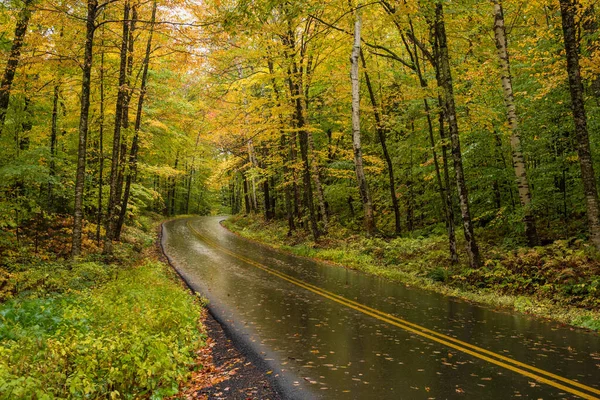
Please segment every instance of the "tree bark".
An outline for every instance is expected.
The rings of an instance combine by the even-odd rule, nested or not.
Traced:
[[[534,213],[531,204],[532,197],[526,171],[525,163],[521,147],[521,142],[513,90],[512,79],[510,68],[510,61],[507,46],[507,40],[503,10],[501,0],[493,0],[494,13],[495,15],[494,26],[495,40],[502,73],[502,85],[508,123],[511,131],[511,136],[510,141],[512,153],[513,168],[516,176],[519,198],[524,211],[523,220],[525,227],[525,232],[529,246],[539,245],[539,240],[537,232]]]
[[[457,264],[459,260],[457,249],[456,238],[454,215],[453,199],[448,161],[447,148],[447,136],[444,124],[443,102],[441,97],[438,97],[438,104],[440,109],[438,119],[439,127],[439,131],[442,147],[442,159],[444,176],[445,196],[446,205],[445,210],[447,214],[446,218],[447,222],[446,228],[447,228],[449,240],[449,248],[452,264]]]
[[[468,192],[465,180],[464,173],[457,118],[452,79],[443,12],[443,7],[441,3],[436,3],[436,9],[435,30],[439,48],[440,82],[443,94],[443,101],[445,110],[444,114],[448,121],[451,144],[456,180],[462,217],[468,257],[471,268],[478,268],[481,264],[479,250],[475,239],[473,226],[470,211]]]
[[[123,99],[123,105],[122,128],[125,129],[125,135],[121,134],[121,147],[119,153],[119,165],[117,177],[117,192],[115,197],[118,203],[121,202],[124,186],[125,175],[128,174],[127,169],[129,166],[127,152],[128,154],[127,136],[130,123],[129,118],[129,110],[134,88],[131,86],[131,79],[133,72],[133,56],[135,40],[134,33],[136,28],[137,18],[137,3],[131,7],[131,18],[129,22],[129,30],[127,42],[127,62],[125,83]],[[114,231],[114,239],[120,241],[120,233],[123,221],[120,216],[127,212],[119,208],[119,215],[114,217],[117,219]]]
[[[97,215],[96,240],[98,246],[100,246],[101,238],[101,229],[103,213],[102,202],[103,204],[104,166],[104,135],[105,113],[105,86],[104,86],[105,70],[104,32],[105,31],[104,26],[102,30],[103,37],[101,42],[102,46],[100,72],[100,101],[99,132],[99,173],[98,192]]]
[[[288,231],[287,235],[290,236],[295,229],[294,214],[292,203],[292,198],[291,189],[287,179],[294,179],[293,175],[290,172],[288,163],[293,162],[292,160],[291,147],[288,147],[286,141],[286,136],[284,130],[284,118],[280,111],[278,115],[280,136],[280,151],[282,154],[283,159],[282,164],[282,169],[284,184],[284,200],[287,222],[288,220]],[[268,66],[271,77],[271,81],[277,107],[280,108],[281,104],[280,92],[274,75],[274,66],[272,61],[268,59]]]
[[[578,0],[560,0],[560,5],[568,71],[572,110],[575,126],[575,133],[578,147],[577,147],[586,203],[590,238],[591,242],[600,250],[600,209],[593,163],[590,146],[586,115],[582,80],[579,62],[579,45],[577,41],[575,18],[578,4]]]
[[[3,130],[10,99],[11,89],[18,65],[20,61],[21,51],[27,31],[29,22],[32,13],[31,6],[34,0],[25,0],[17,20],[13,41],[0,87],[0,136]]]
[[[137,6],[135,3],[131,8],[131,16],[128,39],[127,59],[126,78],[126,87],[123,104],[123,117],[122,122],[124,130],[129,128],[129,107],[132,97],[134,89],[131,83],[131,78],[133,74],[133,70],[134,60],[133,55],[134,51],[135,39],[134,32],[135,34],[137,20],[138,18]],[[152,27],[154,22],[150,22]]]
[[[74,220],[73,225],[72,248],[71,252],[73,259],[81,254],[81,247],[83,216],[83,197],[85,178],[85,174],[87,143],[88,125],[90,102],[91,73],[93,57],[93,40],[96,27],[95,22],[97,16],[98,6],[98,0],[87,0],[86,35],[84,60],[82,70],[81,110],[80,112],[78,154],[75,188]]]
[[[106,227],[106,232],[103,251],[106,255],[112,253],[112,243],[116,235],[116,226],[118,222],[118,213],[116,209],[120,199],[118,195],[120,191],[118,187],[119,163],[121,142],[121,130],[123,118],[123,110],[126,93],[127,58],[130,24],[130,4],[128,0],[124,4],[123,14],[122,35],[120,54],[119,87],[115,111],[115,117],[111,165],[110,182],[110,189]]]
[[[294,108],[294,113],[295,125],[299,133],[300,152],[302,163],[304,190],[304,200],[309,212],[309,224],[314,240],[318,239],[320,235],[317,222],[316,213],[314,205],[310,162],[308,153],[309,151],[308,134],[305,121],[302,101],[303,93],[301,81],[302,77],[294,59],[288,55],[289,60],[291,65],[288,69],[288,82],[291,96]],[[284,43],[289,47],[292,56],[295,52],[294,36],[290,21],[288,32],[288,36]],[[295,142],[295,134],[291,136]],[[296,193],[296,198],[297,204],[299,199]]]
[[[355,166],[355,170],[364,212],[364,224],[367,235],[373,235],[376,228],[373,207],[368,186],[364,172],[362,156],[360,122],[360,97],[359,74],[359,63],[361,40],[361,19],[358,10],[356,13],[354,31],[354,41],[350,60],[351,60],[352,103],[352,127],[353,147]]]
[[[147,85],[150,56],[152,48],[152,42],[156,18],[157,2],[154,0],[150,24],[150,28],[143,65],[140,92],[138,100],[134,129],[134,133],[128,161],[128,171],[126,177],[125,185],[116,233],[116,239],[119,240],[126,213],[130,195],[131,184],[137,173],[137,164],[139,148],[139,134],[141,127],[142,114],[144,101],[147,91]],[[134,50],[131,45],[130,53]],[[187,203],[189,205],[189,194]],[[192,178],[190,176],[190,186]],[[196,146],[199,144],[197,139]]]

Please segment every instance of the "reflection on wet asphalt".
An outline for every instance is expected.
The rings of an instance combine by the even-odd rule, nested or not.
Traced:
[[[472,399],[543,398],[577,398],[574,394],[482,360],[337,303],[266,272],[210,245],[211,242],[272,269],[367,306],[577,382],[596,390],[600,389],[600,337],[596,334],[562,327],[557,324],[517,314],[496,311],[433,293],[393,283],[343,268],[323,264],[274,251],[237,237],[220,226],[221,216],[174,220],[165,224],[163,244],[167,254],[187,280],[210,300],[212,311],[261,353],[284,386],[296,388],[292,396],[338,399],[425,399],[468,398]],[[581,390],[592,398],[600,395]],[[202,240],[190,227],[210,241]]]

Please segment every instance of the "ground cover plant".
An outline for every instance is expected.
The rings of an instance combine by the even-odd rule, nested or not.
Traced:
[[[56,260],[46,261],[33,257],[24,260],[18,257],[7,257],[0,280],[0,347],[0,399],[33,398],[41,399],[60,398],[162,398],[176,394],[195,366],[195,351],[205,342],[199,323],[201,304],[181,283],[169,266],[157,260],[148,249],[148,243],[153,244],[150,235],[138,229],[128,228],[126,238],[108,262],[94,261],[99,256],[90,254],[88,260],[74,261]]]

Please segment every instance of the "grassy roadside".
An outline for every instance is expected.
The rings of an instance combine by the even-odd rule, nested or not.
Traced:
[[[366,238],[339,226],[331,227],[327,236],[316,243],[304,232],[300,230],[288,237],[285,221],[265,222],[260,216],[250,215],[232,217],[223,223],[226,227],[242,236],[294,254],[332,263],[402,283],[492,306],[510,309],[550,319],[574,326],[600,331],[600,258],[593,248],[578,240],[558,241],[550,245],[531,249],[523,248],[507,250],[493,245],[491,241],[483,244],[482,249],[485,262],[482,268],[474,270],[463,264],[451,266],[447,254],[445,235],[431,235],[427,237],[405,237],[388,240],[380,238]]]
[[[199,322],[201,307],[198,300],[186,290],[170,267],[159,260],[154,246],[156,239],[156,223],[148,223],[146,229],[127,227],[123,242],[117,246],[114,258],[107,262],[92,253],[76,263],[55,258],[52,249],[40,250],[34,256],[26,249],[20,249],[3,258],[0,267],[0,399],[38,398],[163,398],[177,393],[181,383],[188,379],[195,364],[195,352],[205,341]]]

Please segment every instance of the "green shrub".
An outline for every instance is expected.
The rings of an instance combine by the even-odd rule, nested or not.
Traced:
[[[106,265],[94,262],[67,263],[49,262],[39,262],[34,264],[24,265],[19,264],[11,266],[10,271],[0,269],[0,302],[9,299],[18,295],[32,297],[37,297],[51,294],[64,293],[68,291],[78,291],[91,288],[109,281],[116,270],[114,266]],[[9,280],[2,286],[2,276],[11,276]]]
[[[445,282],[448,280],[449,274],[447,269],[442,267],[437,267],[433,269],[426,275],[426,276],[435,282]]]
[[[137,268],[125,268],[118,271],[118,277],[98,288],[48,297],[10,300],[0,306],[0,399],[73,397],[80,398],[138,398],[145,395],[160,398],[177,393],[178,385],[188,374],[194,359],[194,350],[199,346],[202,339],[198,329],[199,307],[191,296],[177,283],[170,279],[164,266],[158,263],[149,263]],[[79,275],[70,282],[85,287],[87,278],[101,274],[97,267],[89,264],[78,267]]]

